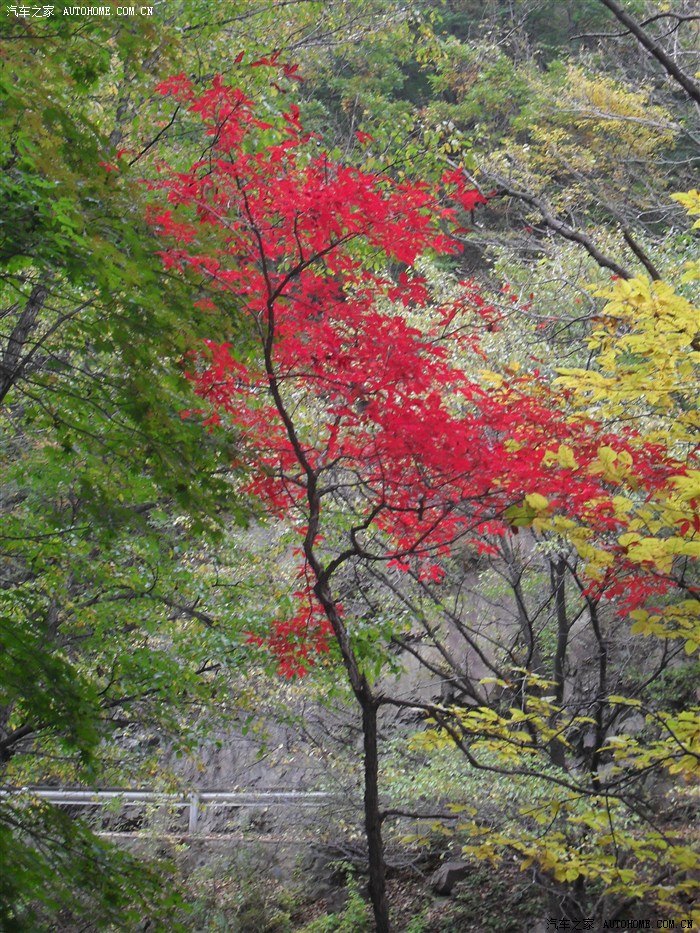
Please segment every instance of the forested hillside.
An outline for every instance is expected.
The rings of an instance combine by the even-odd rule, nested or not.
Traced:
[[[5,7],[0,34],[0,465],[0,929],[9,931],[210,930],[324,933],[647,928],[692,929],[700,923],[700,468],[698,458],[700,343],[700,42],[700,13],[690,0],[229,0],[175,0],[132,9],[110,2],[96,7]],[[163,803],[209,790],[245,792],[323,792],[326,810],[274,820],[268,806],[233,824],[208,812],[205,836],[188,835]],[[127,826],[118,797],[109,812],[52,804],[38,788],[146,790],[173,795],[137,818],[130,839],[105,831]]]

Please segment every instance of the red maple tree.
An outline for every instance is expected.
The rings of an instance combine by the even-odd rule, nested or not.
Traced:
[[[415,265],[420,256],[451,256],[460,249],[452,232],[459,224],[459,212],[487,202],[457,171],[444,174],[441,185],[366,172],[331,159],[321,141],[304,130],[297,107],[263,118],[247,94],[218,80],[201,93],[181,74],[159,85],[202,119],[208,141],[205,154],[184,172],[160,165],[149,220],[166,242],[161,256],[166,269],[195,272],[208,290],[201,304],[249,318],[257,350],[211,340],[191,357],[187,371],[203,404],[204,424],[235,429],[240,465],[247,471],[247,489],[273,513],[295,523],[301,535],[298,612],[275,623],[269,636],[251,636],[272,648],[285,675],[303,674],[334,640],[362,711],[365,737],[365,792],[372,895],[378,930],[388,930],[377,784],[376,712],[381,700],[355,655],[352,631],[332,579],[346,562],[383,562],[439,584],[444,572],[441,561],[463,540],[489,551],[491,538],[528,521],[527,496],[543,496],[549,514],[560,512],[595,529],[600,544],[624,558],[615,538],[622,524],[613,506],[616,486],[586,467],[606,444],[633,457],[636,487],[650,491],[664,482],[671,467],[657,450],[639,443],[633,433],[611,436],[593,419],[567,417],[565,396],[553,393],[547,379],[536,371],[505,379],[498,389],[487,389],[471,374],[486,357],[480,334],[499,326],[499,313],[482,299],[473,281],[461,281],[455,299],[439,301]],[[595,579],[596,597],[621,586],[618,574]],[[576,469],[556,457],[562,444],[576,450]],[[640,580],[640,567],[628,565],[625,572]],[[207,252],[195,250],[204,233]]]

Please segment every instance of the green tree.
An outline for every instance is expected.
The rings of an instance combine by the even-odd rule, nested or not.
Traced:
[[[160,273],[140,208],[143,196],[124,159],[118,172],[110,135],[130,138],[132,113],[116,104],[121,86],[135,96],[153,80],[148,69],[166,53],[173,34],[148,25],[100,20],[79,23],[58,13],[51,21],[8,19],[3,32],[1,183],[4,211],[0,233],[2,344],[0,351],[1,490],[0,575],[0,755],[4,788],[48,781],[125,783],[149,764],[114,753],[139,728],[155,730],[186,747],[192,744],[196,716],[183,713],[205,707],[214,670],[225,666],[236,646],[225,647],[201,601],[207,589],[192,571],[215,538],[218,513],[226,502],[228,519],[242,516],[228,481],[231,456],[227,448],[200,440],[178,414],[190,397],[179,362],[201,319]],[[4,929],[38,929],[81,915],[105,926],[146,912],[155,916],[168,899],[158,877],[50,807],[4,796],[0,804],[3,846],[2,910]]]

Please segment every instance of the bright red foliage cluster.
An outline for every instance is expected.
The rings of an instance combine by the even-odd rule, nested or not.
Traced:
[[[414,263],[422,254],[454,254],[457,208],[471,210],[487,198],[467,187],[459,171],[444,175],[441,187],[372,174],[333,161],[301,126],[299,110],[292,106],[277,119],[259,119],[254,104],[243,92],[217,81],[201,94],[181,75],[160,84],[160,93],[173,95],[203,120],[210,143],[204,156],[185,173],[162,166],[149,221],[169,244],[161,254],[166,268],[197,273],[209,293],[204,305],[218,302],[250,317],[258,342],[258,355],[238,355],[234,346],[210,341],[192,365],[190,375],[207,407],[207,423],[235,425],[242,463],[249,473],[248,490],[279,515],[298,521],[308,544],[322,549],[318,525],[320,505],[332,502],[346,514],[350,545],[356,554],[413,569],[437,583],[442,578],[441,559],[459,538],[475,539],[489,551],[488,537],[511,529],[505,511],[534,491],[547,497],[548,508],[592,525],[615,546],[614,485],[582,467],[594,461],[601,443],[631,453],[637,486],[648,491],[664,481],[668,469],[655,451],[631,442],[632,438],[603,436],[594,421],[570,420],[542,377],[527,375],[504,382],[497,391],[483,388],[457,362],[482,352],[478,333],[494,326],[500,316],[482,300],[472,283],[463,283],[459,299],[438,303]],[[287,674],[304,672],[314,652],[328,650],[329,622],[312,595],[314,580],[306,568],[296,616],[278,623],[269,643]],[[579,469],[563,468],[553,457],[562,443],[575,449]],[[202,233],[217,245],[200,254],[193,247]]]

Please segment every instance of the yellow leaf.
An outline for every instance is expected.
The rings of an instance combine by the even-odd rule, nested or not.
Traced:
[[[634,508],[633,502],[622,496],[616,496],[611,500],[617,517],[623,517]]]
[[[642,540],[641,536],[634,532],[628,532],[618,537],[618,543],[623,547],[628,547],[632,544],[634,544]]]
[[[688,192],[676,193],[671,195],[672,199],[678,201],[686,210],[690,216],[700,214],[700,191],[694,189]]]
[[[562,468],[575,469],[579,466],[574,456],[573,450],[567,445],[561,444],[558,449],[557,456],[558,463]]]
[[[633,699],[622,696],[616,695],[612,695],[608,697],[608,701],[613,704],[623,705],[635,707],[639,707],[642,705],[640,700]]]

